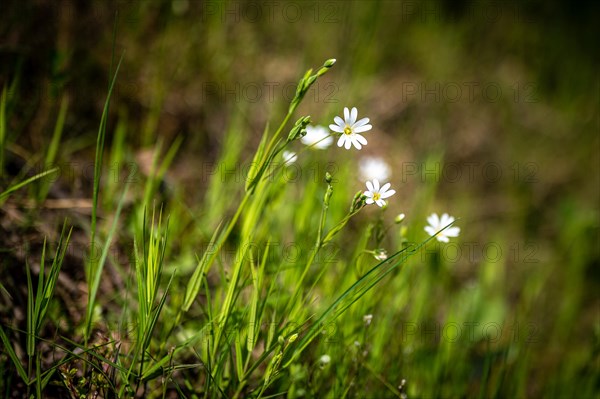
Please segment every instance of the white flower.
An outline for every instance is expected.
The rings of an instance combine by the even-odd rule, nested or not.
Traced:
[[[373,315],[372,314],[368,314],[363,316],[363,321],[367,327],[368,326],[371,324],[373,317]]]
[[[315,126],[308,125],[306,128],[306,135],[301,138],[301,142],[306,145],[316,149],[325,149],[329,147],[333,142],[333,138],[325,127],[319,125]]]
[[[359,151],[362,147],[362,145],[367,145],[367,141],[363,136],[359,134],[368,131],[372,129],[372,125],[368,124],[370,118],[364,118],[357,121],[358,112],[356,107],[353,107],[351,111],[346,107],[344,109],[344,119],[338,116],[334,117],[335,124],[330,124],[329,127],[333,132],[341,133],[337,143],[338,147],[344,146],[346,149],[350,149],[353,144]]]
[[[382,261],[387,259],[388,257],[387,251],[385,249],[381,248],[380,248],[373,251],[373,255],[376,260]]]
[[[366,157],[361,159],[359,163],[360,175],[363,180],[370,180],[377,179],[382,181],[387,180],[390,176],[390,168],[388,164],[381,158],[377,157]]]
[[[431,236],[435,236],[437,232],[455,221],[454,217],[450,216],[446,213],[443,214],[440,219],[436,213],[432,213],[427,219],[429,225],[425,227],[425,231]],[[439,242],[449,242],[449,237],[457,237],[460,232],[460,228],[455,226],[446,229],[440,232],[436,237]]]
[[[296,162],[298,158],[295,152],[289,151],[283,151],[282,156],[285,165],[290,165]]]
[[[395,194],[395,190],[388,190],[392,184],[388,183],[384,184],[380,189],[379,181],[375,178],[372,183],[371,181],[366,181],[366,186],[368,190],[363,193],[367,197],[366,204],[371,204],[375,203],[381,207],[387,203],[383,200]]]
[[[325,365],[330,363],[331,361],[331,357],[329,355],[325,354],[319,358],[319,362],[321,365]]]

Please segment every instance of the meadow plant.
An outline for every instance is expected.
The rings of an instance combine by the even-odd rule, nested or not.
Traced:
[[[151,174],[146,181],[141,202],[132,211],[133,249],[129,261],[133,266],[131,274],[126,265],[119,266],[128,291],[121,299],[123,306],[120,324],[133,326],[116,332],[101,322],[102,302],[98,295],[111,248],[118,236],[130,184],[124,186],[119,200],[100,200],[104,149],[110,98],[121,62],[116,66],[97,136],[90,235],[92,247],[86,269],[88,300],[80,337],[65,338],[63,344],[51,343],[59,358],[43,372],[38,342],[40,330],[52,298],[70,232],[63,241],[65,226],[48,278],[43,267],[46,248],[45,244],[36,292],[28,272],[29,298],[26,361],[22,360],[3,328],[0,336],[27,392],[34,386],[39,397],[51,381],[61,384],[73,397],[102,395],[106,397],[164,397],[168,386],[183,397],[187,391],[212,396],[266,398],[283,391],[296,398],[310,392],[319,396],[328,390],[323,379],[337,361],[326,349],[323,334],[357,301],[367,302],[362,308],[370,308],[368,293],[415,254],[434,237],[444,242],[460,233],[452,217],[432,215],[426,230],[430,237],[415,245],[405,245],[390,251],[380,246],[370,250],[366,247],[369,236],[376,235],[378,245],[386,234],[371,223],[357,253],[371,253],[377,263],[354,275],[344,271],[345,261],[322,262],[323,253],[333,246],[342,258],[352,258],[354,250],[336,242],[356,215],[372,203],[381,208],[379,224],[388,219],[384,213],[395,192],[390,181],[382,185],[377,178],[365,181],[366,191],[357,191],[353,198],[334,198],[336,184],[352,185],[343,174],[338,178],[328,171],[313,182],[300,182],[315,194],[320,192],[321,200],[306,196],[295,213],[306,220],[297,226],[297,236],[312,240],[308,250],[287,263],[273,248],[287,238],[280,235],[281,219],[289,211],[285,191],[297,188],[285,179],[286,169],[303,162],[304,152],[293,148],[298,140],[309,149],[319,149],[320,161],[341,162],[329,147],[336,139],[338,147],[362,149],[368,143],[363,134],[372,130],[369,118],[358,119],[357,107],[343,107],[344,118],[335,116],[329,130],[312,122],[311,116],[301,116],[288,128],[289,123],[310,87],[336,63],[332,58],[315,72],[308,70],[298,83],[296,92],[281,123],[273,133],[268,124],[256,150],[235,213],[215,227],[208,246],[200,254],[192,271],[169,266],[172,240],[168,230],[174,215],[164,219],[163,213],[178,210],[161,206],[157,212],[157,178],[163,177],[181,142],[177,140],[160,163],[155,154]],[[64,101],[45,164],[49,168],[55,158],[67,107]],[[317,299],[331,273],[341,273],[340,286],[332,291],[334,297]],[[54,171],[50,169],[0,192],[0,199]],[[98,216],[102,207],[118,204],[112,220],[102,225]],[[367,313],[357,322],[365,328],[376,328],[373,314]],[[392,174],[380,164],[367,168],[385,179]],[[113,144],[111,159],[122,159],[122,145]],[[38,198],[43,199],[49,191],[48,181],[39,186]],[[405,220],[403,213],[390,222],[392,226]],[[120,190],[113,184],[106,188],[112,195]],[[104,331],[102,340],[94,339],[94,331]],[[223,258],[224,251],[235,254],[231,260]],[[99,257],[93,256],[95,246],[101,248]],[[359,343],[361,357],[369,354]],[[163,144],[158,141],[156,154]]]
[[[169,0],[98,2],[37,0],[2,2],[0,89],[0,397],[13,398],[450,398],[599,397],[600,326],[598,322],[599,196],[597,173],[599,146],[596,41],[598,2],[517,2],[478,2],[320,1],[274,2]],[[341,54],[312,69],[305,71],[302,63],[325,59],[330,54]]]

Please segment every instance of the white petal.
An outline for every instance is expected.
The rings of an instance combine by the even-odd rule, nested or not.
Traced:
[[[458,236],[460,232],[460,228],[458,227],[451,227],[445,230],[444,230],[443,234],[449,237],[458,237]]]
[[[379,191],[380,189],[380,184],[378,180],[376,179],[374,179],[373,182],[374,189],[375,191]]]
[[[437,236],[437,240],[440,242],[444,242],[447,243],[449,242],[449,238],[442,234],[441,234]]]
[[[376,201],[376,202],[379,207],[382,207],[387,204],[386,203],[384,200],[380,199]]]
[[[345,145],[345,147],[347,150],[351,148],[352,142],[353,141],[349,138],[346,138]]]
[[[356,149],[360,150],[362,147],[358,140],[357,140],[355,136],[353,136],[351,140],[352,140],[352,144],[356,147]]]
[[[339,138],[337,143],[338,147],[342,147],[346,141],[346,137],[345,135],[341,135]]]
[[[349,121],[350,117],[350,113],[348,108],[346,107],[344,107],[344,117],[345,121]]]
[[[313,137],[308,133],[300,139],[302,143],[308,146],[313,145],[314,143]]]
[[[354,128],[362,126],[367,124],[370,120],[369,118],[363,118],[354,123],[352,127]]]
[[[321,149],[325,149],[329,147],[333,142],[333,137],[331,136],[327,136],[319,141],[315,144],[315,148]]]
[[[440,224],[443,226],[445,226],[450,223],[448,221],[449,219],[449,215],[447,213],[443,213],[440,219]]]
[[[317,125],[313,126],[313,131],[320,135],[326,135],[327,133],[327,129],[320,125]]]
[[[366,191],[362,194],[365,196],[369,198],[372,198],[373,197],[373,193],[370,191]]]
[[[365,201],[366,204],[373,204],[374,202],[375,201],[371,198],[367,198]]]
[[[362,133],[368,131],[372,129],[372,125],[368,124],[366,125],[365,125],[353,128],[353,131],[356,133]]]
[[[354,134],[354,137],[357,141],[363,145],[367,145],[367,140],[363,136],[358,134]]]
[[[349,122],[351,125],[355,123],[357,119],[358,112],[356,107],[353,107],[351,111],[350,118],[350,122]]]
[[[339,116],[335,116],[334,119],[335,123],[339,126],[343,128],[346,124],[344,120],[340,117]]]
[[[381,198],[388,198],[395,194],[397,192],[394,190],[390,190],[380,194],[381,196]]]
[[[436,230],[430,226],[427,226],[423,229],[431,236],[433,236],[436,232]]]
[[[370,182],[372,181],[366,181],[366,185],[368,190],[372,192],[374,192],[375,191],[372,183]]]
[[[382,193],[386,191],[390,188],[391,184],[391,183],[387,182],[389,183],[384,184],[381,188],[380,191]]]
[[[439,218],[437,214],[436,213],[432,213],[427,219],[429,225],[435,228],[437,228],[438,225],[439,227]]]
[[[339,125],[331,124],[330,123],[329,128],[333,131],[339,133],[343,133],[343,127],[337,126]]]

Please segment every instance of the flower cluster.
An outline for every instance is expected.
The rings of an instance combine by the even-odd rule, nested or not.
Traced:
[[[297,135],[301,142],[312,149],[324,150],[333,144],[335,135],[337,135],[337,146],[349,150],[353,147],[359,151],[369,143],[363,133],[369,132],[373,127],[370,123],[370,118],[365,117],[358,119],[358,109],[354,107],[343,107],[343,118],[339,116],[334,116],[334,123],[329,125],[329,129],[319,125],[308,125],[308,117],[302,121],[302,135]],[[397,192],[391,188],[391,183],[380,184],[380,181],[385,181],[391,176],[391,168],[383,159],[376,157],[364,157],[359,163],[361,177],[365,183],[367,190],[361,194],[357,193],[352,209],[359,209],[362,204],[375,204],[383,209],[387,204],[387,200]],[[441,242],[449,242],[449,238],[458,236],[460,232],[460,227],[452,226],[456,219],[445,212],[440,218],[435,212],[427,218],[428,225],[424,228],[428,234]],[[296,162],[298,156],[294,153],[285,151],[283,155],[284,163],[289,164]],[[405,217],[403,213],[396,218],[395,223],[401,223]]]
[[[386,199],[394,195],[396,191],[390,188],[392,183],[387,183],[380,186],[380,180],[387,180],[390,175],[390,168],[383,159],[375,157],[362,158],[360,165],[361,177],[366,180],[367,190],[363,193],[365,204],[375,204],[382,208],[387,205]],[[337,143],[339,147],[343,147],[348,150],[353,146],[359,151],[368,142],[362,134],[372,129],[369,118],[358,119],[358,111],[356,107],[351,108],[345,107],[343,120],[339,115],[334,118],[335,123],[328,125],[332,132],[340,134]],[[454,226],[450,227],[456,219],[445,212],[440,218],[435,212],[427,218],[429,225],[424,228],[427,233],[441,242],[449,242],[449,237],[458,237],[461,228]],[[401,223],[405,217],[403,213],[397,217],[397,222]]]

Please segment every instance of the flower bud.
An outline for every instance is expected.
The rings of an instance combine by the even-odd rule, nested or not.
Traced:
[[[400,213],[399,216],[398,214],[394,220],[395,223],[398,224],[402,222],[405,218],[405,214],[404,213]]]
[[[333,177],[332,179],[332,175],[328,172],[326,172],[325,179],[325,180],[327,184],[331,184]]]
[[[310,122],[310,116],[303,116],[298,119],[289,133],[287,141],[289,142],[302,137],[306,135],[306,127]]]
[[[358,191],[355,195],[352,202],[350,209],[351,213],[356,211],[363,207],[364,205],[364,196],[362,191]]]
[[[326,61],[325,62],[321,68],[320,68],[314,78],[322,76],[324,74],[335,64],[336,60],[337,59],[330,59]]]

